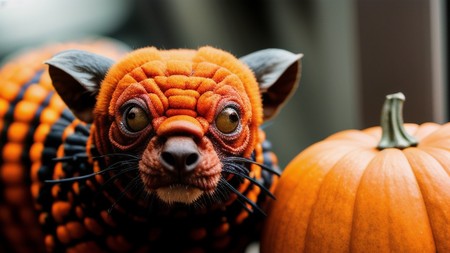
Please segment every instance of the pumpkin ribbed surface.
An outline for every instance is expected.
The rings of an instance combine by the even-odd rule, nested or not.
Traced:
[[[419,145],[403,149],[391,148],[377,150],[377,144],[381,137],[381,127],[374,127],[362,131],[348,130],[335,134],[303,151],[289,164],[281,177],[275,193],[277,200],[272,203],[268,216],[262,242],[262,252],[423,252],[450,252],[450,123],[443,125],[432,123],[426,123],[421,125],[411,124],[404,125],[406,131],[417,139]]]

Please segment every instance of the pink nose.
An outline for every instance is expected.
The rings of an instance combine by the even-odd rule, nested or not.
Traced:
[[[194,118],[189,116],[183,115],[176,115],[178,116],[173,116],[166,119],[158,128],[156,132],[158,136],[171,136],[175,135],[192,136],[196,137],[200,139],[204,136],[203,126]]]

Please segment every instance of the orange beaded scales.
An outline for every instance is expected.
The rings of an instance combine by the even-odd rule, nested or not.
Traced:
[[[40,209],[41,205],[31,200],[38,196],[42,183],[39,179],[39,170],[46,152],[46,140],[51,133],[52,126],[64,115],[65,106],[63,101],[54,93],[50,78],[43,61],[53,56],[56,52],[73,48],[95,51],[116,59],[124,51],[116,44],[105,40],[100,41],[91,41],[53,45],[36,51],[30,51],[8,62],[0,70],[0,149],[1,153],[0,178],[0,230],[2,242],[8,241],[9,244],[1,243],[0,252],[34,252],[43,247],[43,234],[38,222],[43,223],[44,217],[35,215],[34,207]]]
[[[204,47],[197,50],[159,50],[150,47],[137,50],[127,54],[115,62],[123,52],[121,45],[102,41],[55,46],[28,53],[10,62],[0,70],[0,127],[1,133],[0,204],[1,240],[9,243],[0,246],[2,252],[175,252],[241,252],[250,239],[256,239],[266,200],[276,183],[277,162],[263,131],[259,129],[262,122],[272,116],[295,88],[298,80],[300,56],[280,50],[261,51],[239,59],[226,52],[210,47]]]

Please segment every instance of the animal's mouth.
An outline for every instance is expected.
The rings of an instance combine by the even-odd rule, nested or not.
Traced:
[[[171,175],[143,173],[141,171],[141,177],[149,192],[156,194],[161,200],[169,204],[176,203],[192,204],[197,200],[205,193],[210,193],[214,192],[221,177],[220,168],[220,164],[216,164],[215,168],[211,168],[211,171],[202,175],[193,175],[182,178],[176,177],[172,177]],[[214,171],[214,173],[210,172]]]
[[[205,192],[204,191],[194,186],[185,184],[172,184],[172,185],[161,187],[155,190],[156,194],[160,199],[169,204],[177,202],[180,203],[191,204],[201,197],[200,196]]]

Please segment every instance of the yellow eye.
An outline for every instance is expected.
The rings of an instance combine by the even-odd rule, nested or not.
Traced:
[[[150,122],[150,120],[145,110],[140,107],[136,106],[132,106],[125,112],[124,117],[126,127],[129,131],[134,132],[138,132],[142,130],[147,127]]]
[[[240,119],[239,112],[238,114],[237,110],[231,107],[226,107],[217,115],[215,120],[215,124],[218,130],[225,134],[229,134],[233,132],[239,127]]]

